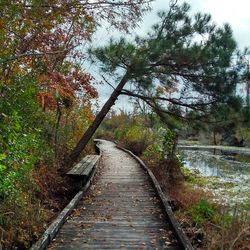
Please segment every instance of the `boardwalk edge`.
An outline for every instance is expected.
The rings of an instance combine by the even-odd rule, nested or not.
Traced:
[[[44,250],[52,241],[55,237],[61,227],[65,222],[74,209],[77,205],[84,194],[88,189],[92,182],[96,172],[96,167],[95,167],[88,180],[81,189],[56,218],[50,225],[46,230],[41,237],[36,243],[31,246],[30,250]],[[98,144],[97,146],[98,141],[95,141],[95,148],[102,157],[102,152],[98,146]]]
[[[117,145],[116,146],[117,148],[122,150],[132,156],[147,172],[159,196],[168,218],[170,223],[177,238],[185,250],[194,250],[194,249],[185,233],[183,231],[179,223],[176,219],[173,212],[171,207],[160,186],[157,180],[152,172],[139,157],[134,154],[129,150],[124,148]]]

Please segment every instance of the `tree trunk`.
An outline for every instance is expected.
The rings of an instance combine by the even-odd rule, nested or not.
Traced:
[[[250,99],[249,101],[250,97],[249,99],[250,93],[250,80],[248,79],[247,78],[246,88],[247,86],[246,101],[246,119],[247,127],[250,128],[250,102],[249,104]],[[248,75],[249,73],[249,65],[248,67]]]
[[[216,134],[215,130],[214,132],[213,130],[213,141],[214,145],[217,145]]]
[[[58,158],[58,132],[60,124],[61,116],[62,115],[59,102],[57,99],[57,108],[56,121],[54,135],[54,150],[55,160],[59,159]]]
[[[97,115],[95,119],[88,129],[86,131],[75,147],[67,158],[65,162],[66,165],[72,165],[78,158],[80,154],[87,144],[101,123],[111,108],[115,103],[123,88],[128,80],[128,77],[129,73],[127,72],[123,77],[118,85],[114,90],[110,97],[106,102],[99,113]]]

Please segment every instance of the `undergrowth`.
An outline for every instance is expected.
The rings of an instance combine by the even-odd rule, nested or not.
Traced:
[[[190,239],[193,246],[198,249],[221,249],[225,250],[230,249],[249,249],[250,235],[250,219],[249,206],[244,210],[240,207],[235,207],[232,212],[231,208],[213,202],[213,194],[196,187],[191,184],[186,182],[180,182],[173,184],[173,181],[169,181],[164,167],[159,166],[157,167],[151,167],[151,169],[158,180],[164,192],[168,198],[177,218],[187,235]]]
[[[70,179],[61,177],[62,171],[67,170],[60,168],[65,155],[68,155],[72,147],[70,144],[74,145],[79,138],[80,127],[82,127],[82,119],[73,116],[74,123],[70,125],[69,121],[61,126],[58,132],[57,146],[57,150],[59,157],[55,157],[54,150],[54,143],[52,134],[54,125],[51,112],[50,120],[43,117],[44,113],[40,113],[40,118],[43,118],[41,123],[33,120],[33,124],[28,124],[21,115],[15,113],[11,116],[5,117],[4,120],[0,120],[0,144],[1,148],[0,153],[0,249],[29,249],[32,244],[38,239],[51,221],[63,208],[76,192],[76,186]],[[76,128],[78,132],[71,136],[70,132]],[[89,153],[90,148],[87,148],[83,154]],[[63,122],[71,116],[68,115]]]
[[[56,169],[49,167],[42,163],[41,163],[33,169],[28,177],[30,180],[25,182],[26,186],[22,183],[16,183],[15,187],[16,191],[7,197],[4,198],[0,206],[0,226],[1,243],[2,249],[28,249],[41,235],[51,221],[64,207],[75,192],[75,185],[68,179],[63,178],[57,173]]]
[[[213,202],[213,194],[203,190],[201,188],[197,188],[196,184],[202,182],[198,177],[198,181],[191,180],[191,183],[196,183],[190,185],[190,179],[188,179],[189,182],[177,183],[174,186],[172,181],[170,188],[169,184],[168,177],[163,168],[160,171],[154,167],[152,169],[169,199],[179,221],[189,237],[194,247],[201,249],[249,249],[250,231],[250,216],[249,209],[242,210],[242,207],[235,207],[232,212],[232,208],[226,207],[220,204]]]

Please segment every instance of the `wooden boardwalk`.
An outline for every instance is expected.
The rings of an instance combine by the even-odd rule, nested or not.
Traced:
[[[56,238],[48,249],[65,249],[63,250],[78,249],[181,249],[174,237],[172,232],[169,227],[164,211],[153,187],[146,173],[134,159],[126,153],[116,148],[114,144],[106,141],[102,141],[100,146],[103,153],[100,165],[100,169],[93,184],[70,217],[60,230]]]

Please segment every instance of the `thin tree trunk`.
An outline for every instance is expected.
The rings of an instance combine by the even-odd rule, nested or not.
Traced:
[[[101,110],[97,115],[95,119],[88,129],[86,131],[75,147],[67,158],[65,162],[66,165],[72,165],[78,158],[80,154],[87,144],[107,114],[111,108],[115,103],[115,102],[120,94],[128,79],[128,77],[129,73],[127,72],[121,80],[120,82],[104,105]]]
[[[250,81],[248,78],[247,80],[247,84],[246,82],[247,87],[246,100],[246,119],[247,127],[250,128],[250,105],[249,100],[250,102],[249,98],[250,100],[249,95],[250,97]],[[248,75],[249,73],[249,65],[248,67]]]
[[[55,127],[54,138],[54,150],[55,158],[57,161],[58,155],[58,132],[60,124],[61,116],[62,115],[60,107],[59,101],[57,101],[57,116],[56,114],[57,118]]]
[[[216,134],[217,133],[213,131],[213,141],[214,145],[217,145]]]

